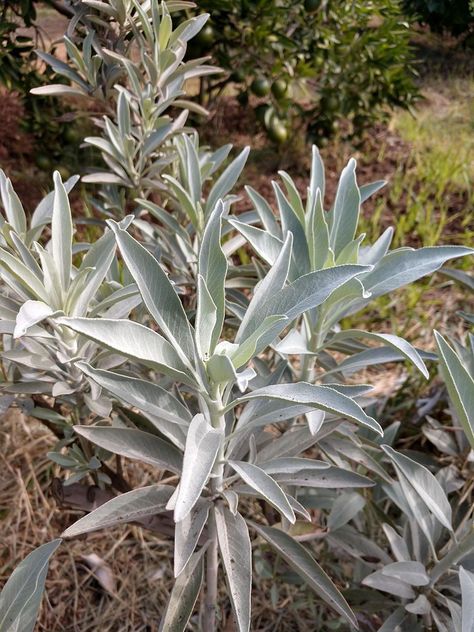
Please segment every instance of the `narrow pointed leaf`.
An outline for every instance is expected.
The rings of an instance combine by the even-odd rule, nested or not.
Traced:
[[[178,577],[186,566],[195,549],[208,518],[209,512],[211,506],[209,502],[203,499],[196,504],[188,515],[181,521],[175,524],[174,570],[174,576]]]
[[[186,384],[195,385],[186,366],[177,354],[173,346],[159,334],[144,326],[129,320],[98,318],[59,318],[56,322],[67,326],[111,350],[135,361],[141,362]]]
[[[428,371],[418,351],[409,343],[401,337],[391,334],[373,333],[360,330],[350,329],[336,334],[330,342],[337,342],[345,340],[366,338],[370,340],[381,342],[399,352],[406,358],[413,363],[416,368],[423,374],[425,378],[429,377]]]
[[[208,219],[206,225],[202,239],[199,257],[199,274],[203,277],[209,294],[216,309],[215,316],[215,323],[210,333],[210,353],[212,354],[219,339],[223,327],[225,312],[225,289],[224,285],[227,273],[227,260],[222,250],[221,243],[222,217],[225,210],[225,206],[222,202],[218,202]]]
[[[215,505],[215,515],[219,546],[225,570],[229,593],[239,632],[249,632],[250,628],[251,595],[252,579],[252,550],[247,526],[242,516],[238,512],[234,515],[225,507],[221,505]]]
[[[382,569],[382,573],[387,576],[396,578],[409,584],[412,586],[426,586],[429,582],[429,577],[426,572],[424,565],[416,561],[399,561],[401,562],[396,562],[386,565]]]
[[[178,449],[170,443],[156,436],[138,429],[92,426],[73,426],[76,432],[93,443],[113,453],[156,466],[161,469],[167,469],[177,473],[181,472],[182,456]]]
[[[168,277],[157,260],[140,244],[129,234],[115,223],[111,223],[122,255],[129,270],[136,282],[147,308],[170,342],[189,360],[194,357],[194,347],[190,325],[182,304]]]
[[[63,532],[62,537],[68,538],[105,528],[109,528],[118,524],[133,522],[165,511],[167,503],[173,491],[173,487],[162,485],[153,485],[136,489],[113,498],[77,521]]]
[[[287,498],[285,493],[274,479],[262,469],[255,465],[241,461],[230,461],[229,463],[233,469],[237,472],[246,483],[255,490],[283,515],[287,520],[293,524],[296,520],[293,510]]]
[[[382,448],[395,466],[401,472],[423,502],[441,523],[452,532],[452,514],[451,507],[444,491],[435,476],[425,467],[406,456],[396,451],[388,445],[382,445]]]
[[[154,383],[109,371],[95,368],[84,362],[77,362],[76,366],[99,385],[117,397],[122,401],[134,406],[144,413],[148,413],[157,417],[166,419],[173,423],[186,426],[190,423],[192,416],[188,409],[175,397],[167,390]]]
[[[197,502],[203,489],[207,482],[220,448],[222,439],[222,432],[218,429],[213,428],[202,414],[197,414],[193,419],[190,424],[186,441],[182,473],[174,513],[174,522],[179,522],[185,518]]]
[[[355,172],[356,162],[352,158],[342,172],[338,186],[334,207],[330,214],[332,219],[330,239],[331,245],[336,257],[348,243],[354,239],[355,234],[358,223],[361,200],[361,196],[357,185]]]
[[[57,539],[43,545],[31,552],[15,569],[5,584],[0,594],[0,629],[5,632],[33,632],[44,591],[46,576],[50,558],[61,543],[62,539]]]
[[[193,611],[202,586],[204,574],[203,563],[203,554],[205,550],[203,547],[199,552],[193,555],[190,560],[185,569],[179,576],[174,583],[167,607],[159,627],[159,632],[184,632],[186,628]]]
[[[440,371],[445,383],[456,414],[464,430],[472,449],[474,449],[474,380],[463,365],[460,359],[453,349],[439,333],[434,331],[439,353]]]
[[[286,533],[277,529],[263,526],[250,522],[251,527],[274,548],[277,552],[306,582],[320,597],[340,614],[347,619],[349,623],[358,629],[358,622],[347,602],[328,576],[305,548]]]
[[[461,567],[459,571],[459,575],[461,587],[462,611],[462,632],[474,632],[474,573],[471,572]]]
[[[280,400],[294,404],[300,404],[312,406],[317,409],[336,414],[366,426],[383,436],[383,432],[377,421],[366,414],[363,410],[354,400],[330,387],[315,385],[303,382],[292,384],[284,384],[274,385],[258,389],[241,397],[238,402],[261,398]]]
[[[68,196],[65,188],[62,182],[59,172],[56,171],[53,176],[54,180],[55,190],[52,218],[51,232],[52,236],[52,255],[58,268],[62,288],[65,292],[69,285],[71,275],[72,259],[72,236],[73,232],[72,219]]]

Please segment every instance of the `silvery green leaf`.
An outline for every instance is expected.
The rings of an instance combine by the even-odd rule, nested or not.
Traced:
[[[242,151],[228,166],[220,176],[209,193],[206,205],[206,214],[209,214],[215,207],[218,200],[223,200],[230,191],[237,181],[246,163],[250,148],[246,147]]]
[[[385,186],[387,182],[383,180],[378,180],[371,183],[360,186],[359,191],[360,189],[361,203],[364,202],[375,193]]]
[[[187,42],[196,36],[202,29],[209,18],[209,13],[204,13],[184,21],[178,25],[171,35],[170,40],[170,44],[174,44],[179,40],[185,42]]]
[[[331,221],[330,228],[330,242],[336,258],[347,243],[353,240],[358,225],[361,197],[357,184],[355,175],[356,161],[352,158],[341,174],[336,195],[334,206],[329,215]]]
[[[474,574],[460,566],[459,577],[461,586],[462,600],[462,632],[474,632]]]
[[[10,179],[5,176],[4,172],[0,168],[0,191],[2,202],[4,207],[7,220],[16,232],[17,234],[21,236],[25,234],[27,229],[26,217],[24,209],[18,196],[14,190]]]
[[[250,186],[246,186],[245,189],[255,208],[266,231],[274,237],[281,238],[281,229],[275,217],[273,210],[263,196]]]
[[[167,469],[177,473],[181,473],[182,461],[182,456],[179,450],[172,444],[150,433],[131,428],[122,428],[95,426],[73,426],[76,432],[93,443],[113,453],[150,464],[162,469]]]
[[[326,414],[323,410],[312,410],[305,413],[306,420],[309,428],[312,435],[314,435],[320,430],[323,424]]]
[[[287,199],[294,213],[298,219],[302,226],[304,226],[305,220],[305,212],[300,195],[292,179],[289,174],[282,170],[277,173],[282,179],[285,185],[286,190],[287,194]]]
[[[237,493],[232,490],[228,489],[222,492],[222,495],[226,501],[229,509],[232,514],[236,515],[238,508],[239,497]]]
[[[323,161],[322,161],[318,147],[314,144],[312,147],[312,154],[311,171],[309,191],[309,196],[315,196],[318,189],[321,193],[322,200],[324,200],[325,192],[325,174]]]
[[[437,270],[448,260],[474,253],[473,249],[460,246],[438,246],[434,247],[427,247],[416,250],[408,248],[399,249],[388,253],[376,266],[373,271],[364,276],[363,281],[365,289],[371,293],[373,298],[385,294],[414,281]]]
[[[17,315],[13,337],[18,338],[26,334],[29,328],[45,319],[58,313],[45,303],[41,301],[27,300],[21,307]]]
[[[202,499],[196,503],[191,511],[184,519],[175,524],[174,559],[174,576],[178,577],[185,568],[197,545],[204,527],[207,521],[211,504],[206,500]]]
[[[183,139],[185,148],[185,166],[183,164],[189,185],[189,191],[194,204],[200,203],[202,186],[199,159],[193,143],[187,135],[183,135]]]
[[[395,466],[397,471],[401,472],[423,502],[436,517],[443,526],[452,531],[452,514],[451,507],[444,491],[434,475],[425,467],[406,456],[396,451],[388,445],[381,445],[382,448]]]
[[[115,252],[115,240],[112,231],[107,231],[90,247],[81,264],[80,271],[89,268],[93,268],[92,272],[88,274],[87,283],[80,295],[73,301],[69,315],[74,316],[85,316],[88,311],[90,306],[90,302],[95,296],[111,265]]]
[[[62,539],[57,539],[45,544],[32,551],[15,569],[5,584],[0,594],[0,629],[4,632],[33,632],[44,591],[47,572],[50,558],[61,543]]]
[[[426,417],[427,423],[423,425],[421,429],[423,433],[436,448],[441,452],[453,457],[457,457],[459,453],[459,449],[455,439],[449,431],[445,430],[446,426],[428,415]]]
[[[293,208],[283,194],[278,184],[273,182],[273,186],[276,196],[282,224],[282,231],[285,236],[292,232],[294,245],[292,255],[294,266],[296,273],[292,275],[297,277],[310,272],[310,264],[307,240],[304,229],[304,217],[299,218]]]
[[[346,358],[333,369],[327,372],[328,374],[341,371],[345,373],[351,373],[374,365],[400,361],[406,360],[406,356],[392,348],[380,347],[369,348]],[[424,359],[433,359],[431,354],[423,353]]]
[[[402,625],[407,617],[407,615],[403,607],[398,607],[393,614],[388,617],[388,618],[380,628],[378,628],[377,632],[403,632]]]
[[[299,355],[314,355],[314,351],[311,351],[308,347],[308,341],[303,328],[300,330],[294,328],[282,339],[275,345],[275,349],[278,353],[286,355],[298,354]]]
[[[302,545],[295,541],[292,537],[276,528],[266,527],[249,522],[252,528],[277,551],[277,552],[305,581],[323,600],[348,620],[350,624],[358,628],[357,619],[342,595],[327,575],[315,560]]]
[[[416,600],[410,603],[405,605],[405,609],[409,612],[413,614],[420,615],[427,615],[431,610],[431,605],[429,601],[425,595],[421,594],[416,598]]]
[[[329,236],[329,228],[326,219],[326,215],[323,206],[321,189],[317,189],[311,198],[312,204],[307,219],[307,228],[309,255],[313,271],[314,270],[322,269],[328,260],[334,259],[334,253],[330,251]]]
[[[198,265],[199,273],[203,278],[210,296],[216,308],[216,321],[211,333],[210,355],[213,353],[218,341],[223,327],[225,312],[225,289],[224,285],[227,273],[227,260],[221,248],[221,239],[222,217],[225,207],[221,200],[219,201],[208,217],[202,238],[199,256]]]
[[[412,345],[402,338],[392,334],[375,333],[352,329],[348,329],[335,334],[330,342],[336,342],[345,340],[366,338],[370,340],[381,342],[399,352],[406,358],[411,361],[418,370],[423,374],[425,378],[429,377],[427,369],[422,359],[417,351]]]
[[[457,417],[463,428],[472,449],[474,449],[474,380],[466,369],[461,360],[452,348],[440,334],[435,331],[435,337],[439,353],[440,372],[444,380]]]
[[[312,520],[311,515],[308,511],[297,499],[290,495],[291,494],[286,493],[287,499],[295,513],[301,515],[306,521],[311,522]]]
[[[239,368],[244,365],[256,355],[256,350],[261,347],[261,338],[266,339],[267,334],[278,324],[283,324],[289,319],[285,316],[268,316],[254,332],[247,338],[240,343],[237,350],[232,355],[232,361],[235,367]]]
[[[221,446],[222,438],[222,431],[212,427],[203,414],[197,414],[192,420],[189,427],[186,442],[181,476],[174,514],[174,521],[178,522],[184,519],[192,509],[198,500],[204,487],[207,483]]]
[[[402,580],[384,575],[382,571],[377,571],[365,577],[362,581],[362,585],[368,586],[375,589],[406,599],[416,599],[416,593],[410,585]]]
[[[357,445],[354,441],[342,438],[343,437],[337,437],[332,443],[329,437],[328,442],[332,444],[333,449],[338,453],[371,471],[375,472],[381,478],[389,483],[392,483],[392,479],[388,475],[384,469],[377,460],[372,457],[367,451]]]
[[[330,466],[329,468],[321,470],[311,469],[302,470],[292,474],[282,473],[284,474],[275,474],[276,481],[287,484],[305,487],[324,488],[333,488],[337,489],[344,488],[352,488],[369,487],[374,486],[374,482],[366,477],[346,469]]]
[[[263,318],[260,317],[260,313],[269,300],[277,293],[284,288],[288,275],[292,249],[292,235],[288,234],[281,248],[273,266],[268,273],[256,287],[252,298],[235,338],[237,344],[248,338],[256,331],[258,331],[262,324],[266,321],[267,315]],[[273,312],[270,317],[282,312]]]
[[[207,360],[212,353],[213,349],[212,337],[217,324],[217,308],[210,293],[203,277],[199,273],[197,287],[197,307],[195,323],[196,339],[196,343],[200,352],[202,359]]]
[[[49,302],[49,296],[43,284],[31,270],[19,259],[4,249],[0,247],[0,269],[5,268],[24,289],[28,292],[29,296],[47,303]],[[9,284],[9,279],[5,277],[2,270],[2,277],[5,282]]]
[[[346,524],[335,531],[327,534],[327,539],[331,546],[335,545],[345,551],[352,557],[366,564],[390,563],[392,561],[389,555],[369,537],[364,536],[355,528],[348,524]]]
[[[203,547],[200,551],[192,556],[183,572],[179,576],[174,583],[166,610],[160,623],[159,632],[184,632],[193,611],[202,586],[204,573],[203,564],[203,555],[206,549]]]
[[[243,235],[260,257],[270,265],[274,265],[282,246],[282,241],[267,231],[235,219],[227,219],[230,224]]]
[[[48,84],[50,85],[39,86],[30,90],[31,94],[43,96],[63,96],[67,95],[80,96],[84,96],[84,92],[78,89],[62,84]]]
[[[443,275],[447,276],[459,282],[469,289],[474,291],[474,278],[472,275],[465,272],[461,270],[445,268],[441,271]]]
[[[356,265],[344,265],[317,271],[304,275],[267,298],[265,302],[259,306],[258,312],[252,311],[252,316],[244,320],[238,332],[238,340],[243,339],[249,336],[257,329],[267,316],[276,315],[285,315],[291,321],[305,312],[323,303],[331,294],[335,290],[350,279],[364,272],[367,268]],[[269,333],[268,340],[273,340],[276,336],[284,328],[284,324],[275,325],[275,329]],[[252,300],[249,309],[252,305]]]
[[[152,367],[159,371],[168,375],[181,382],[191,385],[196,385],[189,375],[189,371],[177,354],[173,346],[159,334],[144,326],[129,320],[98,318],[58,318],[55,322],[64,325],[114,351],[119,354]]]
[[[262,462],[258,465],[268,474],[291,474],[299,472],[303,470],[322,470],[330,468],[330,464],[324,461],[313,459],[297,457],[281,457]]]
[[[356,422],[368,427],[381,435],[384,433],[376,420],[366,414],[358,404],[352,399],[330,387],[315,385],[303,382],[292,384],[283,384],[265,387],[244,395],[236,402],[241,402],[257,398],[275,399],[296,404],[302,404],[312,406],[320,410],[338,415]]]
[[[70,282],[72,262],[72,242],[73,232],[72,219],[68,196],[60,175],[57,170],[53,175],[55,190],[52,218],[51,231],[51,240],[52,248],[51,253],[57,265],[60,280],[63,291],[67,291]]]
[[[450,599],[445,598],[444,603],[447,607],[449,611],[453,628],[453,632],[462,632],[462,611],[461,606],[457,603]]]
[[[442,559],[434,565],[431,571],[431,583],[433,584],[454,565],[460,562],[474,551],[474,531],[470,531],[461,541],[454,545]]]
[[[163,178],[169,185],[169,187],[176,197],[183,211],[184,211],[195,228],[199,227],[201,223],[201,219],[198,216],[196,208],[191,198],[188,193],[178,181],[168,174],[164,174]]]
[[[101,369],[96,369],[84,362],[77,362],[76,366],[99,385],[123,401],[137,408],[141,411],[169,421],[178,425],[188,426],[192,417],[189,411],[172,393],[155,383]]]
[[[390,544],[391,549],[394,556],[398,562],[406,561],[410,561],[410,556],[407,545],[405,539],[398,534],[393,527],[385,523],[382,525],[386,536]]]
[[[172,131],[172,124],[164,124],[160,128],[149,133],[145,140],[143,144],[143,157],[147,157],[151,155],[164,141],[167,137]]]
[[[124,493],[108,501],[77,521],[63,532],[62,537],[70,538],[75,536],[124,523],[133,522],[165,511],[166,505],[173,491],[172,487],[165,485],[152,485]]]
[[[234,382],[237,378],[236,371],[231,359],[228,355],[216,353],[209,360],[206,365],[206,370],[211,381],[217,384],[230,383]]]
[[[284,492],[275,480],[262,469],[255,465],[241,461],[229,461],[229,465],[237,472],[246,483],[260,494],[266,501],[280,512],[292,525],[296,520],[293,510]]]
[[[366,503],[365,498],[356,492],[347,492],[338,496],[334,503],[328,518],[327,525],[330,531],[334,531],[348,523],[351,520],[363,509]]]
[[[242,516],[237,512],[234,516],[225,506],[217,504],[215,508],[215,516],[219,546],[223,562],[230,597],[239,632],[248,632],[250,628],[251,594],[252,582],[252,549],[247,526]]]
[[[384,566],[381,571],[384,575],[398,579],[413,586],[426,586],[429,582],[429,577],[426,572],[424,565],[417,561],[413,561],[399,561]]]
[[[189,360],[194,357],[194,345],[190,325],[182,304],[176,292],[166,274],[156,259],[140,244],[117,224],[115,222],[110,224],[114,232],[124,260],[129,270],[138,286],[144,302],[151,314],[179,354]]]
[[[376,265],[387,253],[393,237],[394,231],[392,227],[388,227],[376,241],[372,246],[365,248],[361,248],[359,256],[359,263],[366,265]]]

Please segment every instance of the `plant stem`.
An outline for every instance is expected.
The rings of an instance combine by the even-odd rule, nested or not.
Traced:
[[[219,562],[218,549],[218,539],[215,515],[215,504],[211,509],[208,522],[208,537],[210,543],[206,553],[206,595],[204,607],[203,624],[203,632],[215,632],[216,628],[216,618],[218,594],[218,566]],[[207,400],[211,422],[214,428],[220,428],[224,434],[225,428],[225,414],[221,396],[218,386],[212,391],[212,398]],[[210,485],[212,496],[222,492],[223,475],[224,441],[222,441],[220,450],[217,456],[213,469]]]
[[[209,515],[208,526],[208,536],[210,543],[206,553],[206,595],[204,607],[203,628],[203,632],[215,632],[216,628],[216,616],[218,593],[218,547],[217,530],[215,516],[215,508],[212,507]]]

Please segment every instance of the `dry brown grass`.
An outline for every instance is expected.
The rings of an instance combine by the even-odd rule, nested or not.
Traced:
[[[52,560],[47,582],[47,591],[37,629],[44,632],[155,632],[168,597],[172,574],[172,542],[133,526],[122,526],[107,532],[92,533],[82,540],[64,542]],[[4,582],[18,563],[37,546],[57,537],[67,525],[72,523],[79,513],[58,509],[48,490],[52,466],[45,455],[54,443],[54,436],[40,424],[30,418],[25,418],[19,410],[13,408],[2,420],[0,428],[0,460],[3,473],[0,484],[0,523],[2,536],[0,554],[0,585]],[[82,556],[96,554],[103,560],[115,583],[115,589],[111,595],[102,587],[88,567]],[[127,474],[136,486],[150,484],[153,480],[150,470],[127,463]]]

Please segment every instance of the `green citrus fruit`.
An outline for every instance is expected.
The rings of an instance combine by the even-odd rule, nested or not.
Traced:
[[[234,82],[237,83],[242,83],[245,81],[246,77],[245,73],[241,70],[237,70],[231,73],[230,79]]]
[[[288,88],[287,82],[283,79],[276,79],[271,86],[271,90],[276,99],[280,99],[284,98],[287,94]]]
[[[52,164],[50,158],[46,155],[42,154],[38,154],[35,159],[36,165],[37,165],[39,169],[46,171],[51,170]]]
[[[257,96],[262,97],[268,95],[270,91],[270,83],[266,78],[262,77],[258,77],[253,80],[251,85],[251,89],[253,93]]]
[[[282,144],[286,142],[288,138],[288,131],[283,122],[275,117],[271,122],[267,130],[267,133],[270,139],[278,144]]]
[[[214,44],[215,40],[215,34],[214,30],[212,26],[208,24],[202,29],[196,37],[196,41],[205,48],[210,48]]]
[[[70,125],[68,125],[65,130],[64,133],[64,139],[67,143],[72,144],[76,144],[80,142],[82,140],[81,135],[78,130],[74,127]]]
[[[265,115],[266,113],[270,107],[268,104],[259,104],[255,109],[255,114],[257,119],[261,124],[265,124]]]

